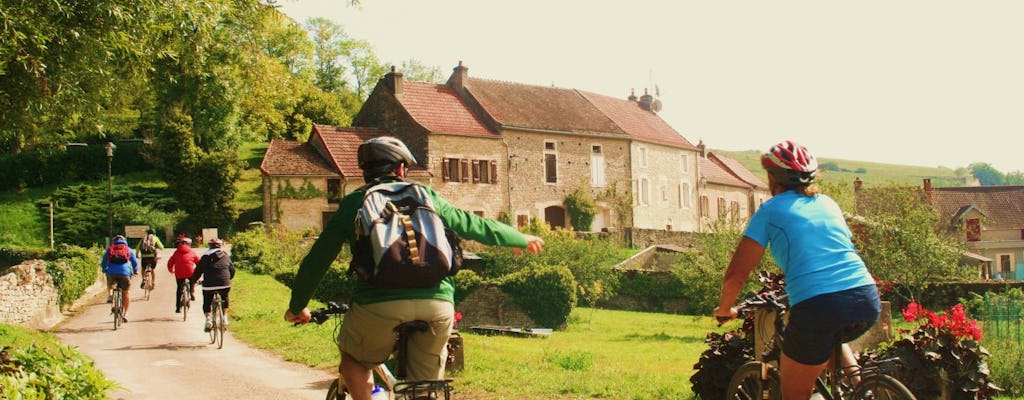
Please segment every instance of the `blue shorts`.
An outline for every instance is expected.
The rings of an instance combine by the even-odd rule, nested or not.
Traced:
[[[878,319],[880,312],[880,300],[876,285],[867,285],[838,292],[819,295],[805,300],[792,306],[789,312],[789,320],[785,330],[783,352],[793,360],[806,365],[818,365],[828,361],[833,351],[834,342],[837,337],[844,343],[854,340],[870,329]]]

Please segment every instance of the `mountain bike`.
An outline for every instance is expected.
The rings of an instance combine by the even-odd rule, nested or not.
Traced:
[[[121,288],[116,285],[112,291],[111,314],[113,317],[113,322],[114,330],[117,330],[120,325],[125,321],[123,301],[123,292]]]
[[[726,399],[754,399],[777,400],[782,399],[778,366],[783,342],[783,317],[788,307],[785,303],[785,295],[776,296],[766,292],[749,297],[737,306],[741,313],[751,312],[754,316],[754,331],[755,343],[761,341],[757,338],[760,334],[764,339],[763,350],[757,354],[757,359],[741,365],[733,375],[727,388]],[[843,367],[841,363],[842,341],[838,339],[844,335],[840,332],[833,348],[833,362],[815,381],[815,398],[834,400],[870,399],[875,400],[916,400],[915,396],[899,381],[888,374],[901,361],[897,358],[870,361],[860,366]]]
[[[211,327],[209,331],[211,343],[212,344],[216,343],[219,350],[223,347],[224,336],[226,329],[227,322],[223,306],[222,298],[220,293],[215,291],[213,297],[211,307],[211,315],[210,317]]]
[[[450,400],[452,389],[451,383],[453,379],[415,381],[406,381],[407,355],[408,337],[414,332],[422,332],[429,329],[428,323],[424,321],[410,321],[398,325],[394,329],[397,336],[394,353],[395,371],[394,375],[385,364],[381,364],[373,369],[375,380],[386,394],[386,398],[390,400]],[[349,305],[330,302],[327,307],[318,309],[311,312],[311,321],[321,325],[333,316],[342,315],[348,311]],[[334,380],[328,390],[326,400],[351,400],[344,385],[343,379],[340,375]],[[333,337],[337,337],[341,326],[340,322],[335,325]]]
[[[189,279],[185,279],[182,285],[181,292],[179,295],[179,302],[181,310],[183,321],[187,321],[188,309],[189,309],[191,300],[190,283]]]
[[[150,300],[150,294],[154,287],[153,284],[153,268],[145,268],[143,275],[142,285],[144,292],[144,300]]]

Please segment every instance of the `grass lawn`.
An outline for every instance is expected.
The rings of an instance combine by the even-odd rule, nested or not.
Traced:
[[[710,330],[719,330],[711,318],[582,308],[577,308],[571,316],[568,330],[556,332],[549,338],[520,338],[478,335],[463,327],[465,369],[453,375],[460,399],[541,399],[564,398],[644,399],[652,398],[679,399],[693,398],[688,379],[694,373],[693,366],[705,348],[704,337]],[[338,362],[338,353],[333,340],[334,323],[330,321],[322,326],[309,325],[295,328],[282,320],[289,297],[289,289],[271,278],[239,271],[232,288],[232,334],[244,341],[279,354],[289,360],[320,368],[335,369]]]

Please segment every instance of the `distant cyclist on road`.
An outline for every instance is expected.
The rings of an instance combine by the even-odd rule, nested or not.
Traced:
[[[135,251],[141,256],[142,271],[144,275],[148,270],[155,270],[158,259],[157,251],[164,249],[164,246],[152,227],[146,230],[146,236],[140,239]],[[155,287],[156,272],[151,275],[151,285]],[[140,288],[144,289],[142,281]]]
[[[191,247],[191,239],[183,237],[176,241],[177,247],[174,253],[168,261],[167,266],[168,270],[176,277],[177,285],[175,300],[176,304],[175,309],[175,313],[181,313],[181,307],[180,299],[183,290],[188,290],[191,296],[191,300],[195,300],[194,293],[195,280],[190,281],[188,287],[185,289],[185,280],[191,278],[199,259]]]
[[[220,293],[224,311],[225,325],[229,323],[228,315],[229,301],[229,295],[231,288],[231,281],[235,273],[235,269],[229,254],[222,249],[223,241],[218,238],[209,239],[209,249],[200,259],[191,278],[194,283],[203,277],[203,311],[206,318],[204,330],[208,332],[212,327],[210,316],[214,294]]]
[[[719,305],[714,314],[720,321],[735,318],[738,312],[733,305],[749,276],[770,247],[772,256],[784,274],[790,308],[779,372],[783,400],[806,400],[811,396],[815,380],[827,365],[838,333],[844,332],[849,335],[838,339],[845,343],[862,335],[877,321],[880,311],[879,295],[874,281],[852,243],[852,234],[838,205],[829,197],[820,193],[815,182],[818,164],[803,146],[789,140],[771,147],[761,158],[773,197],[764,203],[751,218],[725,274]],[[848,346],[843,345],[842,366],[855,366],[856,362]]]
[[[408,352],[409,374],[412,380],[434,380],[443,378],[446,358],[446,347],[454,319],[454,283],[451,276],[446,276],[439,284],[425,288],[391,289],[376,287],[361,280],[357,284],[351,309],[346,313],[338,340],[342,353],[339,369],[353,398],[357,400],[370,399],[372,386],[372,368],[388,360],[393,348],[394,328],[401,323],[416,320],[426,321],[432,329],[412,335]],[[304,323],[310,321],[310,312],[306,306],[327,270],[345,243],[352,249],[356,244],[355,218],[362,205],[365,188],[359,188],[342,199],[338,210],[302,261],[294,281],[291,300],[285,315],[287,322]],[[431,189],[426,189],[444,226],[453,230],[462,237],[490,245],[524,248],[533,254],[542,250],[543,240],[537,237],[523,234],[508,225],[461,210],[447,202]],[[366,182],[393,183],[404,179],[408,168],[416,164],[415,159],[403,142],[393,137],[379,137],[366,141],[358,147],[357,158]]]
[[[112,243],[106,250],[101,260],[101,265],[102,269],[106,275],[108,290],[107,303],[111,302],[114,287],[116,286],[122,290],[122,295],[124,315],[126,315],[129,308],[130,302],[129,290],[130,288],[130,279],[132,275],[138,274],[139,262],[131,248],[128,245],[124,236],[120,235],[116,235]],[[127,322],[126,317],[123,321]]]

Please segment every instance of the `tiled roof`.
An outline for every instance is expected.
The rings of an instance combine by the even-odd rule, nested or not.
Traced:
[[[642,108],[639,102],[580,91],[579,93],[602,112],[631,137],[635,139],[690,149],[697,149],[655,113]]]
[[[739,179],[714,162],[706,158],[702,157],[699,160],[699,165],[701,176],[706,179],[710,183],[733,186],[737,187],[750,188],[751,185]]]
[[[403,86],[403,92],[400,102],[415,121],[431,132],[462,134],[484,136],[497,136],[496,132],[489,130],[449,86],[419,82],[406,81]]]
[[[343,177],[350,178],[362,177],[362,171],[358,165],[358,148],[361,143],[372,138],[382,136],[395,136],[386,131],[375,128],[353,127],[341,127],[325,125],[314,125],[310,140],[321,140],[328,152],[328,156],[332,159]],[[421,166],[417,165],[410,168],[407,173],[409,177],[428,177],[432,175]]]
[[[707,158],[718,161],[726,170],[745,182],[757,189],[769,190],[768,185],[761,179],[741,163],[731,158],[714,153],[709,153]]]
[[[500,124],[506,126],[534,129],[575,132],[624,134],[624,131],[576,90],[470,78],[466,84],[467,90],[481,105],[492,118]]]
[[[976,187],[944,187],[932,189],[932,204],[941,214],[948,218],[953,218],[963,207],[974,206],[988,218],[984,225],[986,229],[1024,229],[1024,186],[978,186]]]
[[[328,153],[329,162],[333,163],[341,175],[348,178],[362,176],[362,171],[358,168],[357,152],[358,146],[363,142],[375,137],[390,135],[386,131],[374,128],[350,127],[340,127],[324,125],[314,125],[309,141],[319,140]]]
[[[326,176],[337,175],[334,169],[309,143],[279,140],[271,140],[265,153],[260,168],[261,172],[265,175],[295,175]]]

